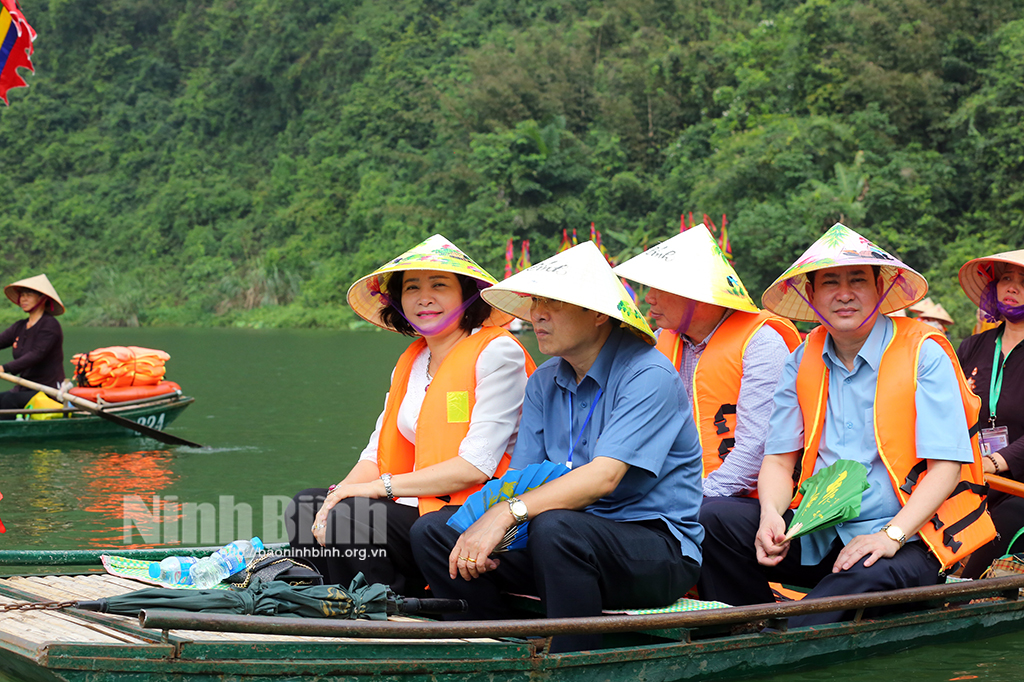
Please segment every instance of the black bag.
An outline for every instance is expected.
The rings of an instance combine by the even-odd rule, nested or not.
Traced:
[[[225,582],[232,583],[235,588],[247,588],[256,577],[265,584],[275,580],[281,580],[293,585],[320,585],[324,584],[323,577],[316,568],[307,562],[292,557],[282,556],[268,552],[261,552],[254,557],[244,569],[225,579]]]

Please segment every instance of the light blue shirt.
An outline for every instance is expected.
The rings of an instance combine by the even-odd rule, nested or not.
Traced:
[[[855,359],[853,371],[848,370],[835,353],[831,335],[827,337],[822,356],[829,373],[828,397],[824,427],[814,471],[827,467],[841,459],[858,461],[867,466],[870,488],[864,493],[859,519],[804,536],[801,546],[802,565],[815,565],[823,559],[837,536],[846,544],[858,535],[876,533],[899,512],[901,507],[884,464],[879,456],[874,434],[873,411],[878,369],[883,353],[892,338],[894,326],[886,316],[879,315]],[[916,420],[914,424],[918,458],[966,462],[973,460],[969,434],[954,368],[949,358],[934,340],[928,339],[922,345],[918,361],[918,382],[915,394]],[[796,377],[805,347],[803,343],[788,357],[775,396],[775,407],[771,416],[765,455],[789,453],[803,449],[803,420],[796,394]]]
[[[680,543],[683,556],[701,561],[700,545],[704,532],[698,521],[701,498],[701,449],[687,394],[675,369],[662,353],[625,330],[616,327],[606,341],[593,365],[578,385],[572,365],[560,358],[552,358],[534,372],[527,384],[519,435],[509,468],[518,469],[545,460],[565,464],[572,442],[577,442],[571,458],[573,469],[587,464],[596,457],[609,457],[626,463],[630,467],[614,491],[585,508],[585,512],[617,521],[663,520]],[[593,413],[585,428],[584,423],[593,406]]]

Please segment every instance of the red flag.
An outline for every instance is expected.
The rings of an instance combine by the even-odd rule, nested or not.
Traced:
[[[685,218],[685,213],[681,214],[680,221],[680,233],[684,232],[688,229],[686,225]]]
[[[504,278],[507,279],[512,276],[512,263],[514,252],[513,239],[509,238],[506,249],[505,260],[505,274]]]
[[[597,243],[597,238],[595,232],[595,223],[591,221],[590,228],[590,240],[596,243]]]
[[[689,227],[692,228],[696,225],[694,221],[692,212],[689,212]]]
[[[17,70],[20,66],[34,71],[30,56],[34,49],[32,44],[36,37],[36,33],[28,23],[15,0],[0,0],[0,98],[8,105],[7,92],[10,88],[28,86]]]
[[[703,214],[703,221],[705,225],[713,235],[717,229],[707,214]]]
[[[532,266],[531,265],[529,251],[529,240],[524,240],[521,244],[521,251],[519,259],[517,261],[515,270],[517,273]]]
[[[563,237],[560,245],[558,249],[557,248],[557,253],[560,253],[572,247],[574,243],[571,243],[566,229],[563,229]]]

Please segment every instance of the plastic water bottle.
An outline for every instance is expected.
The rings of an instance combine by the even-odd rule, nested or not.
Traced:
[[[161,583],[188,585],[192,584],[190,569],[199,560],[194,557],[168,557],[159,562],[152,562],[149,566],[149,574],[151,578],[158,579]]]
[[[242,570],[255,555],[264,548],[262,542],[257,536],[249,540],[241,540],[230,543],[210,556],[200,559],[191,568],[190,572],[193,584],[202,589],[209,589],[229,576]]]

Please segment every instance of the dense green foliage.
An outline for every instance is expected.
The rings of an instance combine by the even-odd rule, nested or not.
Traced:
[[[759,292],[824,229],[841,219],[927,274],[935,297],[968,329],[972,308],[956,286],[955,271],[964,260],[1024,241],[1024,24],[1021,0],[752,0],[398,0],[388,3],[346,0],[23,0],[22,8],[39,33],[29,89],[11,91],[11,106],[0,111],[2,280],[47,271],[69,305],[68,319],[79,323],[337,325],[352,319],[343,297],[352,280],[434,232],[443,233],[500,276],[506,239],[532,239],[534,262],[552,253],[564,228],[585,233],[594,220],[613,253],[628,253],[675,233],[682,211],[728,215],[737,268],[751,291]]]

